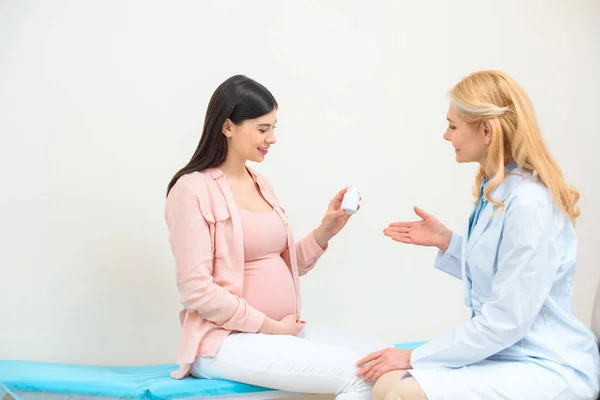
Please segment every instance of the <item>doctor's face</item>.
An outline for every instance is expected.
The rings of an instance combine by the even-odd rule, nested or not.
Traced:
[[[485,160],[488,147],[491,140],[491,135],[486,125],[482,122],[472,123],[468,122],[461,118],[455,108],[450,106],[447,114],[448,126],[446,131],[443,135],[444,139],[450,141],[455,151],[457,162],[478,162],[485,166]]]

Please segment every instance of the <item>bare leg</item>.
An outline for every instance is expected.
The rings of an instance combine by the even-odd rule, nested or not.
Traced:
[[[403,377],[407,371],[398,370],[385,373],[376,382],[373,389],[372,400],[427,400],[427,397],[418,383],[415,379],[411,377],[403,379]]]

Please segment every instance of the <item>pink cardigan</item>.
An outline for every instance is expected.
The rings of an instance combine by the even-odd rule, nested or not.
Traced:
[[[182,326],[182,342],[177,362],[180,366],[179,370],[172,372],[171,376],[178,379],[188,375],[196,356],[215,356],[222,340],[231,332],[257,332],[263,324],[265,315],[248,304],[242,297],[244,273],[244,249],[242,227],[239,213],[225,176],[220,169],[210,169],[200,172],[195,172],[182,176],[172,188],[166,200],[165,217],[170,233],[169,239],[175,260],[177,284],[183,308],[179,315]],[[274,208],[286,226],[288,248],[282,255],[293,276],[298,306],[300,302],[299,276],[307,273],[326,249],[322,249],[316,241],[312,233],[302,240],[294,242],[286,214],[279,204],[271,186],[265,179],[249,169],[263,196]]]

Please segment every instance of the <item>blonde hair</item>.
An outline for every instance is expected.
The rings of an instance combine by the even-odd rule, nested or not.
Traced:
[[[463,78],[450,92],[450,102],[464,120],[471,123],[482,123],[486,120],[491,129],[491,140],[487,154],[486,166],[489,171],[494,171],[494,175],[490,177],[484,193],[485,198],[502,209],[505,205],[489,195],[505,179],[505,166],[512,161],[523,171],[531,173],[533,178],[546,186],[551,193],[555,203],[570,219],[574,226],[580,211],[577,205],[580,195],[576,189],[566,184],[561,170],[549,152],[541,133],[535,116],[533,106],[526,92],[508,75],[499,71],[480,71]],[[480,198],[480,185],[486,173],[481,167],[476,176],[473,190],[476,198]]]

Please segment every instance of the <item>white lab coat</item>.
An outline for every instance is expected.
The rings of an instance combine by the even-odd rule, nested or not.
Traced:
[[[567,399],[597,399],[600,385],[600,364],[597,337],[571,312],[572,280],[576,264],[577,238],[571,222],[555,205],[548,190],[510,163],[505,180],[493,192],[492,197],[505,203],[505,209],[493,217],[498,207],[490,202],[485,206],[468,240],[454,233],[447,252],[437,254],[436,267],[464,281],[464,302],[472,311],[472,318],[466,323],[444,333],[414,351],[410,360],[414,369],[409,372],[420,384],[430,400],[453,399],[467,400],[472,399]]]

